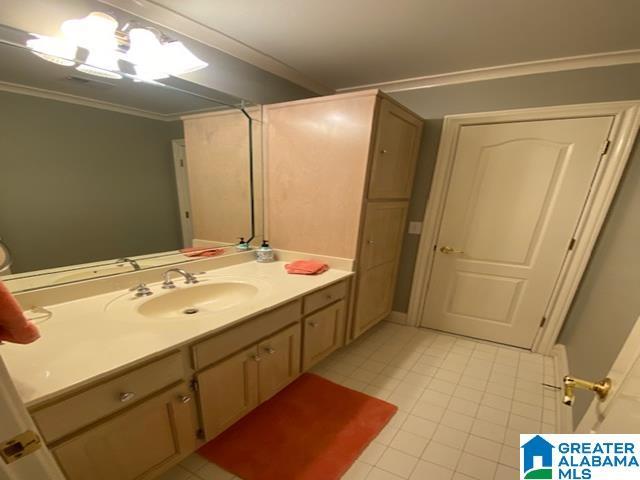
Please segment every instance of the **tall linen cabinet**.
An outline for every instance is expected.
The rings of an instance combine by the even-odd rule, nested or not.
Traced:
[[[377,90],[327,96],[265,106],[265,182],[266,234],[275,248],[350,259],[354,260],[356,278],[353,287],[349,336],[353,339],[389,315],[391,311],[399,260],[422,131],[423,120],[415,114]]]

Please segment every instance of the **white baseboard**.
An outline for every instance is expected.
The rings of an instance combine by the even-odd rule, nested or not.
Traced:
[[[408,319],[408,314],[403,312],[393,311],[392,311],[386,320],[390,322],[403,325],[407,325]]]
[[[557,426],[559,427],[559,433],[574,433],[573,418],[573,408],[562,403],[564,393],[563,390],[558,390]],[[569,375],[569,366],[566,348],[563,344],[555,344],[551,351],[551,355],[554,359],[557,382],[558,386],[563,386],[563,380],[566,375]]]

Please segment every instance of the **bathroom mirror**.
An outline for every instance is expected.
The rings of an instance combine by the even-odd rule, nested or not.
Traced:
[[[24,45],[34,36],[8,27],[0,27],[0,179],[0,237],[12,252],[13,263],[0,277],[14,292],[79,281],[192,260],[180,250],[189,247],[221,247],[224,253],[234,252],[239,238],[260,240],[262,229],[260,167],[261,106],[173,76],[153,81],[142,81],[128,69],[103,71],[90,63],[91,58],[67,58],[36,54]]]

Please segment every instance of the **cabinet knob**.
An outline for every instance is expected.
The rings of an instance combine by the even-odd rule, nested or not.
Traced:
[[[265,347],[264,350],[270,355],[272,355],[277,351],[271,347]]]
[[[308,324],[310,327],[315,328],[319,325],[318,324],[317,322],[310,321]]]
[[[193,398],[189,395],[183,395],[178,397],[181,403],[185,404],[189,403],[192,399]]]
[[[125,392],[120,394],[119,398],[121,402],[127,402],[131,400],[135,397],[135,393],[133,392]]]
[[[382,149],[381,148],[380,153],[384,154],[388,153],[388,150],[386,149]]]
[[[333,298],[334,297],[330,294],[326,294],[326,299],[328,300],[332,300]]]
[[[375,241],[370,239],[371,240],[367,240],[367,244],[372,245],[376,244],[375,243]]]
[[[261,360],[261,359],[260,355],[256,354],[253,354],[250,358],[256,362],[260,362]]]

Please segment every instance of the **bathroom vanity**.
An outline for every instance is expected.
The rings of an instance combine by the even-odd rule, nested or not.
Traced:
[[[43,338],[27,349],[5,344],[1,351],[19,391],[44,440],[68,479],[115,479],[154,478],[264,402],[347,341],[349,293],[352,272],[333,268],[319,276],[287,275],[283,262],[264,264],[248,261],[196,274],[199,284],[185,285],[183,278],[173,278],[178,288],[163,290],[160,282],[148,285],[153,295],[136,297],[134,291],[116,290],[47,307],[52,316],[39,324]],[[162,268],[143,273],[159,279]],[[188,268],[196,273],[198,262]],[[188,306],[199,312],[185,313]]]

